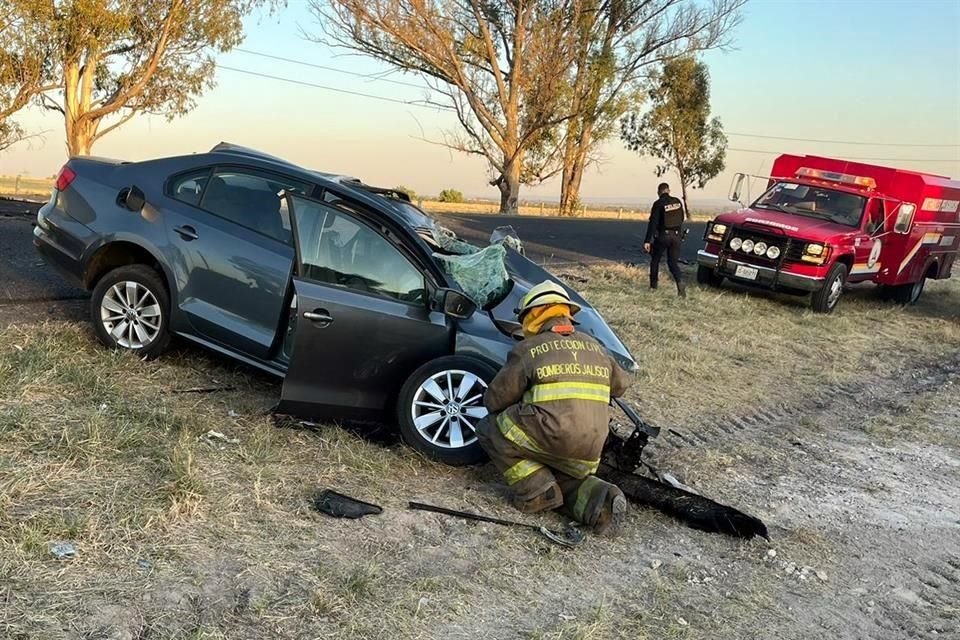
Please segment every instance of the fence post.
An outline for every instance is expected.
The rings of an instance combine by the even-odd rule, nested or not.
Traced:
[[[624,208],[620,207],[618,209],[618,219],[621,219],[623,211],[623,209]]]
[[[539,215],[542,217],[544,214],[544,204],[545,203],[541,202],[539,208]]]
[[[19,195],[20,186],[21,180],[21,176],[17,174],[15,181],[14,195]]]

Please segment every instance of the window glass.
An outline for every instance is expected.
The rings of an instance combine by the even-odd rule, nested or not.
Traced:
[[[298,232],[298,249],[301,259],[303,277],[322,283],[333,285],[413,303],[425,303],[425,283],[423,274],[393,245],[377,232],[348,213],[324,203],[293,197],[293,210]]]
[[[840,224],[854,227],[859,226],[866,202],[863,196],[833,189],[788,182],[779,182],[770,189],[753,204],[755,208],[779,210],[783,212],[827,219]]]
[[[210,174],[210,169],[206,168],[177,176],[174,181],[170,186],[170,194],[173,198],[194,206],[199,206],[202,193]]]
[[[215,172],[204,192],[201,203],[202,208],[235,223],[262,234],[284,242],[290,242],[291,230],[289,219],[281,214],[281,203],[280,192],[285,191],[307,194],[310,185],[272,174],[243,170],[223,169]]]

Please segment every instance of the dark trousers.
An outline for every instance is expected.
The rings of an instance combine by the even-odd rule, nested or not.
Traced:
[[[680,285],[682,281],[682,273],[680,269],[679,262],[681,247],[681,232],[666,231],[659,235],[652,244],[650,271],[650,281],[651,287],[656,287],[658,282],[660,261],[663,253],[667,252],[667,261],[669,270],[675,282]]]

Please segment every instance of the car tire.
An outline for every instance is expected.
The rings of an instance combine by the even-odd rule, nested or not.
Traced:
[[[708,266],[698,265],[697,274],[697,282],[702,285],[713,287],[719,287],[723,284],[724,277]]]
[[[479,463],[487,458],[476,436],[476,425],[487,413],[483,405],[483,393],[496,374],[496,369],[485,362],[471,357],[455,355],[442,357],[427,363],[415,371],[404,384],[398,397],[397,414],[401,435],[406,443],[429,458],[454,466],[459,466]]]
[[[143,357],[156,357],[169,347],[171,337],[169,331],[169,297],[165,284],[155,270],[145,265],[129,265],[114,269],[106,274],[98,281],[91,298],[91,321],[98,339],[108,348],[129,350]]]
[[[821,313],[830,313],[834,311],[838,304],[846,284],[847,272],[847,268],[845,264],[837,262],[831,268],[821,288],[812,294],[811,306],[814,312]]]
[[[896,304],[903,305],[913,305],[917,303],[920,298],[924,288],[926,279],[925,277],[914,283],[901,285],[892,287],[890,292],[892,299]]]

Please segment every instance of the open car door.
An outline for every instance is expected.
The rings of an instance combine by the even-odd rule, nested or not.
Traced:
[[[293,282],[296,298],[293,323],[292,352],[278,410],[292,415],[349,419],[375,418],[387,411],[407,377],[421,364],[452,352],[454,328],[443,313],[429,309],[427,277],[414,258],[411,250],[390,238],[372,213],[368,215],[359,205],[346,207],[289,193],[284,199],[293,226],[296,255]]]

